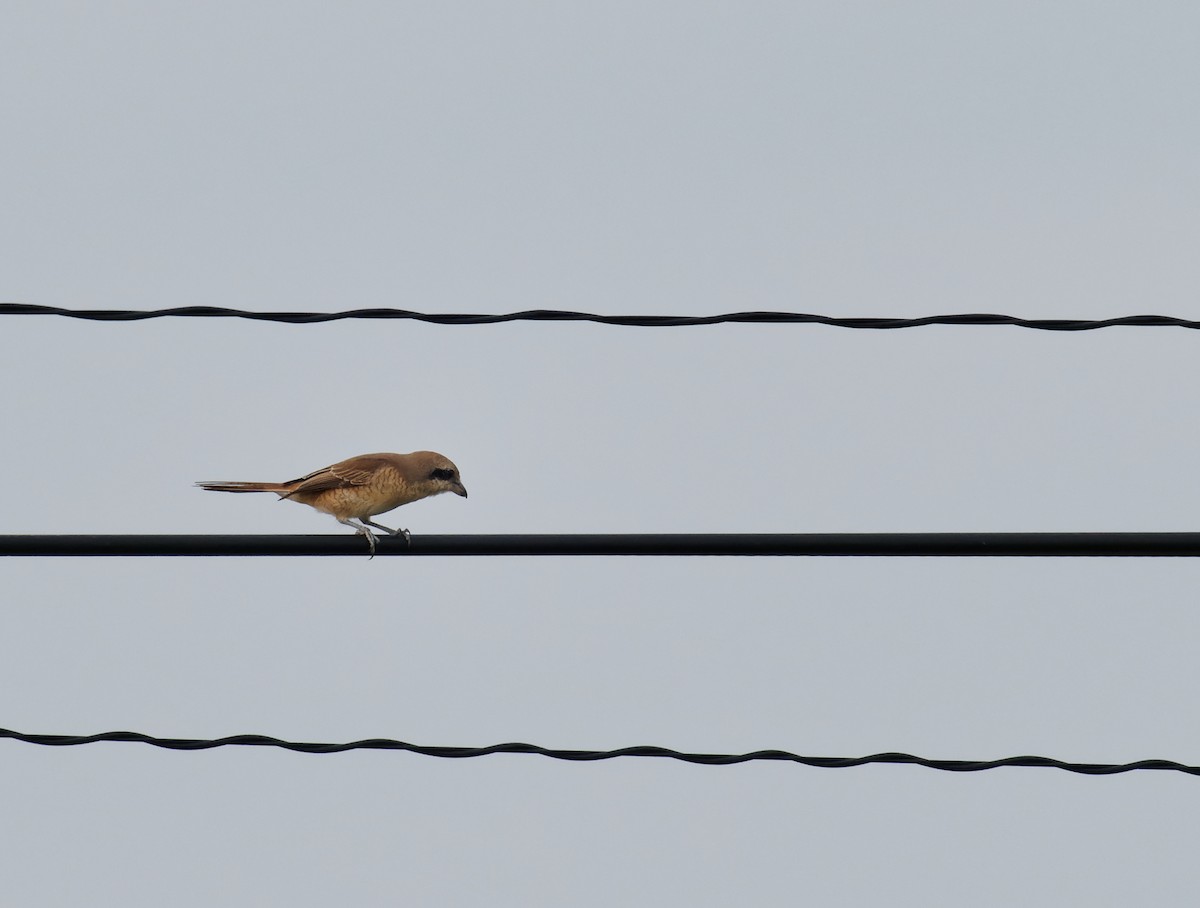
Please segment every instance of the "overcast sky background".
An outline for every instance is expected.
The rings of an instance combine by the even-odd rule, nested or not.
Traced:
[[[214,305],[261,309],[405,308],[446,312],[565,308],[620,314],[708,314],[757,308],[890,317],[990,310],[1030,317],[1104,317],[1152,312],[1200,319],[1199,6],[1184,2],[92,3],[2,1],[0,20],[0,300],[84,308]],[[1200,530],[1194,390],[1200,383],[1200,334],[1179,329],[1113,329],[1076,335],[968,326],[873,333],[806,325],[644,329],[571,324],[446,327],[397,322],[287,326],[220,320],[105,324],[12,316],[0,322],[4,473],[0,533],[336,533],[333,519],[265,496],[217,496],[191,487],[199,479],[287,479],[356,453],[436,449],[456,460],[472,497],[424,500],[389,516],[415,533]],[[1198,566],[1193,560],[619,559],[364,559],[8,559],[0,563],[0,727],[76,735],[119,729],[185,738],[257,733],[317,742],[379,737],[467,747],[515,740],[575,749],[649,744],[721,753],[777,747],[827,757],[901,750],[935,758],[986,759],[1029,753],[1079,761],[1200,760]],[[902,765],[825,770],[778,763],[708,768],[639,758],[582,765],[514,755],[455,761],[380,751],[315,757],[262,748],[179,753],[126,743],[55,749],[1,741],[3,890],[8,904],[529,904],[1106,905],[1195,903],[1200,779],[1150,771],[1103,778],[1016,767],[963,776]]]

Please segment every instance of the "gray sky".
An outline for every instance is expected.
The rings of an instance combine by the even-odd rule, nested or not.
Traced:
[[[1200,319],[1200,226],[1199,9],[1192,3],[76,3],[0,3],[0,299],[72,307],[402,308],[484,312],[543,307],[660,315],[770,309],[891,317],[992,310],[1032,317],[1099,317],[1154,312]],[[1194,390],[1200,380],[1200,335],[1166,328],[1057,335],[999,327],[857,332],[822,327],[742,326],[658,330],[563,324],[454,328],[395,322],[292,326],[181,320],[111,325],[10,317],[0,324],[6,487],[0,532],[342,533],[331,519],[266,496],[211,496],[190,486],[197,479],[286,479],[359,452],[435,448],[457,461],[472,497],[424,500],[390,516],[416,533],[1196,530]],[[717,752],[775,747],[830,757],[899,750],[940,758],[987,759],[1030,753],[1077,761],[1200,760],[1195,714],[1198,564],[1190,560],[364,559],[5,560],[0,566],[0,726],[68,735],[122,729],[183,738],[255,733],[322,742],[382,736],[449,746],[521,741],[576,749],[648,744]],[[387,752],[322,756],[230,749],[190,754],[112,743],[60,750],[2,741],[4,893],[13,904],[68,905],[87,897],[124,904],[739,904],[769,900],[821,905],[1191,904],[1200,781],[1164,772],[1095,779],[1035,768],[956,775],[912,767],[695,766],[638,759],[578,765],[519,755],[452,761]]]

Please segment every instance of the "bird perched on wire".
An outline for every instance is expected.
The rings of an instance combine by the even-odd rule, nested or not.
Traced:
[[[376,537],[371,527],[410,540],[408,529],[394,530],[375,522],[371,518],[406,504],[445,492],[452,492],[465,498],[467,494],[456,465],[441,454],[429,451],[419,451],[407,454],[381,453],[356,456],[287,482],[202,481],[195,484],[206,490],[240,493],[271,492],[278,494],[280,499],[300,502],[328,514],[366,537],[372,558],[376,548]]]

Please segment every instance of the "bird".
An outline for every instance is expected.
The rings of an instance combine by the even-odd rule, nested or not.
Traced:
[[[417,451],[408,454],[378,453],[355,456],[286,482],[202,481],[194,485],[206,490],[237,493],[270,492],[278,494],[280,499],[297,501],[329,515],[365,536],[373,558],[376,550],[376,535],[371,528],[402,536],[411,543],[411,535],[407,529],[391,529],[370,518],[418,500],[449,491],[466,499],[468,494],[456,465],[443,455],[430,451]]]

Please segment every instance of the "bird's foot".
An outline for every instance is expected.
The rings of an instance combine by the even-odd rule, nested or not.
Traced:
[[[367,541],[371,558],[373,558],[376,552],[376,536],[367,525],[352,518],[337,518],[339,522],[354,529],[357,535],[363,535]]]
[[[359,532],[364,535],[367,541],[370,553],[369,560],[373,559],[376,553],[376,536],[370,529],[363,527]]]

